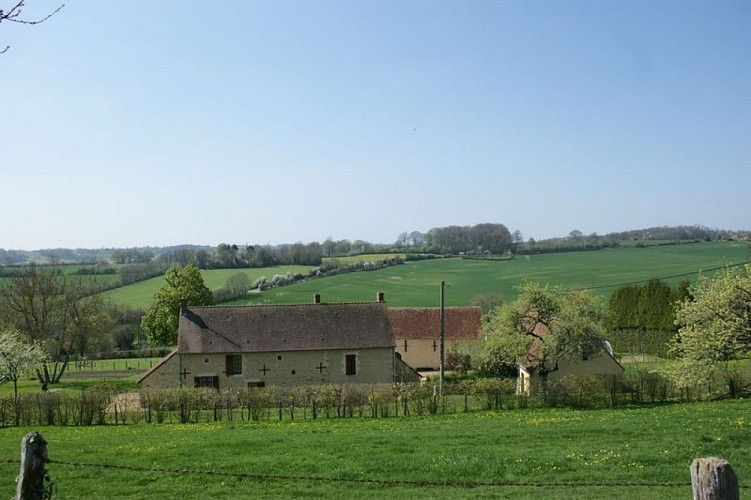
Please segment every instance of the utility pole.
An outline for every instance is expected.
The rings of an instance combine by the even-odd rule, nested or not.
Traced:
[[[444,375],[445,355],[445,308],[444,295],[445,281],[441,281],[440,292],[440,349],[439,372],[439,396],[442,397],[442,391]]]

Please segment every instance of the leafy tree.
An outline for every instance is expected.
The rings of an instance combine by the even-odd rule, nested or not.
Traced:
[[[607,324],[609,329],[625,329],[638,328],[637,316],[636,312],[639,308],[641,293],[640,287],[633,285],[624,285],[615,290],[611,295],[608,302],[608,307]]]
[[[240,272],[232,275],[226,280],[225,287],[233,297],[239,297],[244,295],[252,286],[250,279],[245,273]]]
[[[672,330],[674,326],[673,301],[673,292],[670,286],[661,280],[651,279],[641,287],[638,305],[636,312],[638,322],[641,327],[647,330]]]
[[[140,320],[144,313],[143,309],[133,309],[115,304],[111,304],[107,307],[112,320],[112,324],[110,334],[112,344],[115,349],[126,350],[143,347],[140,344],[142,340],[139,336],[140,326]]]
[[[21,332],[33,341],[42,343],[47,351],[52,365],[43,364],[43,374],[39,374],[40,380],[50,383],[57,383],[64,372],[71,356],[88,352],[90,340],[108,329],[109,320],[104,299],[90,283],[81,276],[64,276],[58,268],[30,265],[22,268],[10,279],[0,286],[0,321]]]
[[[451,226],[431,229],[424,237],[425,243],[431,252],[447,254],[472,253],[479,253],[488,252],[494,254],[502,254],[512,248],[512,237],[507,228],[501,224],[484,223],[469,227]]]
[[[229,301],[245,295],[247,291],[251,289],[253,285],[249,278],[245,273],[239,272],[229,277],[222,288],[214,290],[214,302],[216,303]]]
[[[3,381],[11,381],[13,385],[14,395],[15,423],[19,426],[19,420],[18,391],[17,383],[19,379],[25,372],[37,367],[45,361],[46,355],[43,348],[39,343],[30,341],[24,337],[22,333],[16,330],[6,330],[0,330],[0,375]]]
[[[326,257],[330,257],[333,256],[336,248],[336,243],[329,236],[322,244],[322,248],[323,252]]]
[[[405,231],[405,232],[400,233],[400,234],[397,238],[395,245],[398,247],[404,247],[408,245],[409,239],[409,233]]]
[[[411,246],[416,247],[422,247],[425,243],[425,236],[419,231],[412,231],[409,235],[409,239],[411,243]]]
[[[239,249],[237,245],[233,244],[231,245],[224,243],[220,243],[217,247],[215,255],[217,263],[217,267],[222,268],[229,268],[238,267],[238,253]]]
[[[545,384],[548,374],[557,370],[559,361],[568,357],[588,358],[597,354],[603,349],[603,314],[599,303],[587,292],[554,289],[534,283],[527,283],[518,287],[519,294],[517,299],[496,309],[489,322],[484,325],[482,333],[486,338],[485,363],[493,372],[515,370],[517,363],[524,359],[536,366],[537,372]]]
[[[689,282],[683,281],[673,288],[661,280],[653,279],[641,285],[626,285],[615,290],[609,298],[606,325],[611,333],[610,339],[619,351],[629,351],[635,353],[663,356],[668,355],[668,344],[679,328],[675,325],[675,307],[677,302],[685,300],[688,295]]]
[[[676,321],[680,328],[671,348],[684,362],[687,369],[701,368],[708,377],[717,368],[725,375],[731,397],[736,395],[736,378],[732,374],[732,361],[747,356],[751,353],[751,265],[747,265],[744,269],[726,269],[715,277],[701,276],[697,282],[690,290],[691,296],[680,303],[676,313]]]
[[[205,284],[198,268],[194,264],[185,266],[173,266],[165,273],[165,283],[157,293],[142,319],[141,324],[146,331],[147,339],[151,345],[176,345],[181,299],[185,298],[191,306],[213,305],[213,295],[211,291]]]
[[[12,381],[14,389],[14,395],[17,399],[18,394],[17,383],[23,373],[37,367],[46,360],[46,354],[40,343],[31,341],[25,338],[23,334],[16,330],[5,329],[0,331],[0,373],[4,381]]]
[[[256,267],[269,267],[277,264],[275,254],[273,250],[270,246],[266,245],[267,246],[256,246],[253,253],[253,265]]]

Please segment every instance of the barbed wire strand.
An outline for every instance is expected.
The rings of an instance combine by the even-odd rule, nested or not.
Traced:
[[[441,481],[359,478],[346,478],[315,476],[297,476],[278,474],[270,474],[193,469],[134,466],[97,463],[71,462],[49,460],[48,464],[78,467],[84,467],[126,470],[136,472],[163,473],[172,474],[190,474],[214,476],[231,477],[238,479],[252,479],[294,481],[333,482],[430,487],[450,487],[465,488],[498,487],[547,488],[555,487],[562,488],[606,488],[610,487],[659,488],[691,487],[691,482],[658,483],[654,482],[596,482],[592,483],[562,482],[467,481]],[[3,463],[20,463],[20,460],[6,459],[0,459]]]

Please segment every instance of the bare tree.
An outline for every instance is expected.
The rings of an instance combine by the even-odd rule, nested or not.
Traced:
[[[64,276],[59,268],[30,265],[20,270],[10,279],[0,284],[0,323],[17,329],[33,341],[42,342],[50,356],[51,366],[43,365],[43,373],[38,374],[41,382],[57,383],[67,367],[69,357],[86,352],[88,342],[96,335],[107,330],[109,318],[106,312],[104,300],[91,283],[79,276]]]
[[[25,6],[24,0],[20,0],[14,5],[13,5],[7,10],[0,9],[0,23],[4,22],[3,21],[29,25],[36,25],[44,22],[61,10],[66,4],[62,4],[53,11],[41,19],[33,20],[25,19],[21,16],[23,9]],[[6,46],[4,49],[0,50],[0,54],[3,54],[9,50],[10,46]]]

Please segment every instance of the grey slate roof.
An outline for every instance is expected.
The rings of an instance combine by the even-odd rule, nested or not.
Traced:
[[[272,351],[369,348],[395,346],[392,330],[385,303],[337,304],[315,304],[272,306],[204,307],[189,307],[182,312],[179,323],[178,352],[189,353],[268,352]]]

